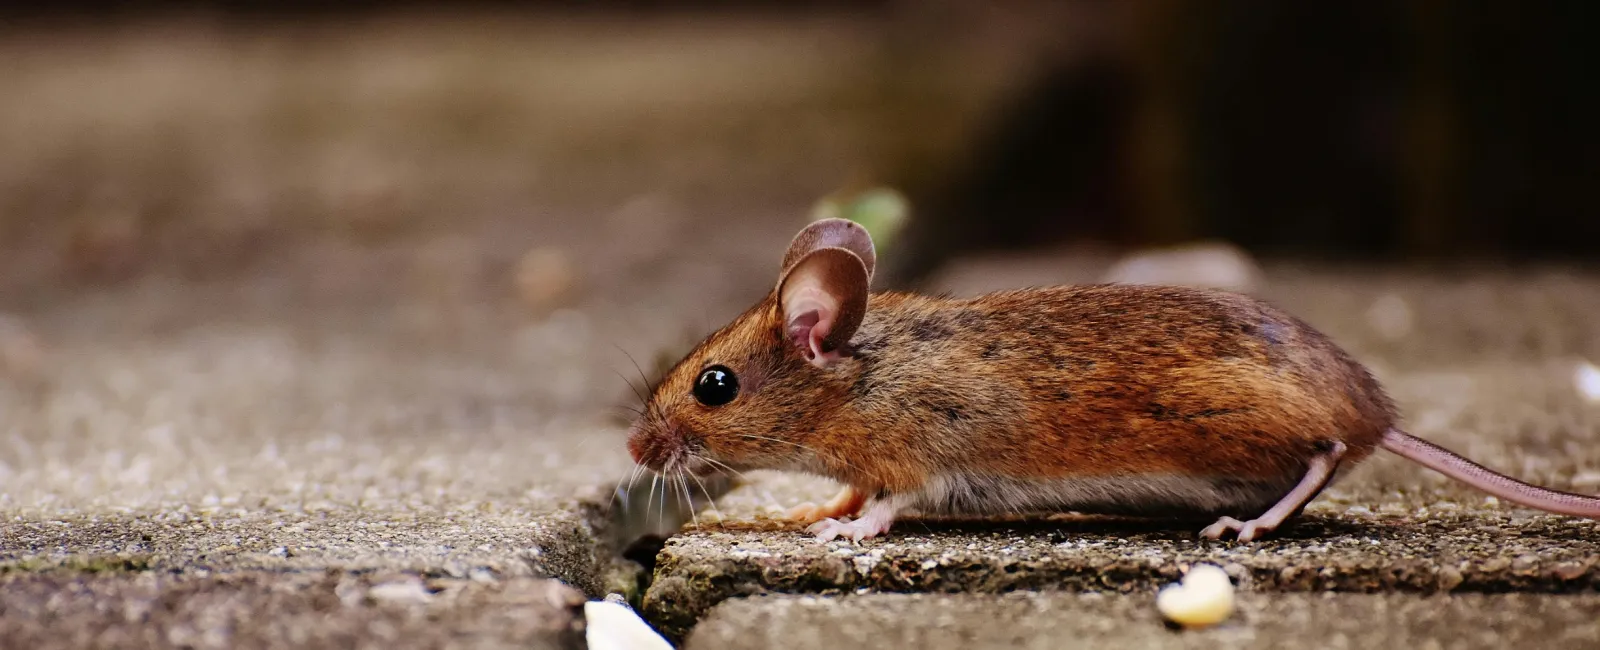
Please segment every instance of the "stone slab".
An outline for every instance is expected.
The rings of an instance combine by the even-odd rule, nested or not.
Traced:
[[[266,649],[309,648],[513,648],[574,649],[583,647],[582,593],[557,581],[531,578],[420,579],[414,575],[389,573],[235,571],[226,573],[104,570],[85,572],[81,566],[76,571],[11,571],[0,576],[0,647],[37,649],[101,647],[130,648],[164,647]]]
[[[1029,649],[1084,648],[1162,649],[1252,647],[1344,650],[1353,648],[1576,649],[1600,647],[1600,595],[1560,596],[1520,594],[1465,594],[1429,597],[1401,594],[1243,594],[1233,619],[1206,630],[1180,630],[1167,626],[1155,611],[1153,594],[1118,595],[1058,593],[990,595],[881,594],[835,597],[777,596],[730,600],[713,609],[684,645],[689,650],[781,648],[799,650],[869,647],[911,647],[925,650],[1007,648]]]
[[[893,536],[858,543],[838,541],[820,544],[793,527],[772,522],[762,531],[757,524],[731,524],[727,530],[703,530],[671,538],[658,556],[655,578],[642,604],[647,617],[670,636],[680,637],[709,609],[726,599],[770,593],[848,594],[866,592],[999,593],[1022,590],[1141,592],[1178,580],[1188,565],[1202,561],[1221,565],[1249,592],[1507,592],[1579,593],[1600,590],[1600,524],[1552,516],[1446,512],[1386,516],[1313,513],[1275,539],[1246,544],[1197,540],[1194,526],[1062,516],[1030,521],[912,520]]]

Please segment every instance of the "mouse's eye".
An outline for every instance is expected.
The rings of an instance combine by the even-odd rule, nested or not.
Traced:
[[[701,403],[707,406],[720,406],[732,401],[737,396],[739,387],[738,380],[731,370],[719,365],[710,367],[702,371],[696,381],[692,391],[696,399]]]

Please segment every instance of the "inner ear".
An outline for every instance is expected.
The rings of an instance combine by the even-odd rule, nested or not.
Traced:
[[[814,250],[792,264],[780,279],[777,291],[786,331],[789,338],[814,365],[824,367],[838,360],[842,351],[863,320],[867,306],[869,274],[863,261],[850,250],[834,247]]]
[[[875,248],[870,235],[865,228],[854,222],[844,219],[830,218],[816,221],[805,228],[795,236],[785,254],[781,268],[786,272],[815,251],[828,248],[840,248],[853,253],[864,267],[869,283],[875,269]]]

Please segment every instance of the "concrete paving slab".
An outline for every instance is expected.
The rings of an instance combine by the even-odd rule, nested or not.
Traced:
[[[0,390],[5,445],[0,446],[0,564],[44,566],[92,556],[127,555],[160,569],[400,569],[460,575],[479,567],[500,575],[559,576],[591,594],[603,595],[599,527],[603,525],[604,485],[629,467],[615,426],[571,419],[545,405],[525,405],[516,393],[539,390],[543,381],[512,362],[497,362],[462,345],[412,346],[396,334],[306,320],[280,324],[186,322],[166,334],[56,332],[49,349],[54,362],[48,388]],[[135,313],[151,304],[125,295],[114,303]],[[80,305],[76,315],[84,318],[99,308]]]
[[[1313,513],[1278,539],[1248,544],[1196,540],[1195,527],[1061,516],[1029,522],[930,520],[909,523],[897,534],[877,541],[817,543],[794,528],[773,524],[766,530],[703,531],[671,538],[658,556],[655,578],[644,600],[644,613],[668,635],[680,637],[709,609],[725,599],[769,593],[845,594],[862,592],[999,593],[1018,590],[1144,592],[1177,580],[1186,566],[1203,561],[1224,566],[1246,591],[1447,592],[1590,592],[1600,589],[1600,527],[1593,522],[1542,516],[1507,516],[1484,512],[1433,512],[1390,516]]]
[[[1105,648],[1146,649],[1255,647],[1319,649],[1386,648],[1579,649],[1600,646],[1600,595],[1548,596],[1521,594],[1464,594],[1430,597],[1396,594],[1244,594],[1233,618],[1218,627],[1184,632],[1164,625],[1155,609],[1153,592],[1130,595],[1053,593],[1016,593],[1001,595],[880,594],[836,597],[775,596],[730,600],[715,608],[684,644],[690,650],[782,648],[796,650],[868,647],[912,647],[926,650],[1004,648]]]
[[[37,649],[101,647],[128,648],[168,647],[266,649],[309,648],[517,648],[566,649],[583,647],[582,593],[557,581],[531,578],[496,579],[491,577],[422,579],[412,574],[384,573],[235,571],[219,573],[192,570],[179,573],[156,571],[134,573],[111,571],[85,573],[81,571],[8,572],[0,578],[0,647]]]

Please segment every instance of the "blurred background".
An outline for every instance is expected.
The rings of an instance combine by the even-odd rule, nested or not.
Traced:
[[[910,219],[887,245],[879,287],[982,288],[1098,279],[1126,253],[1200,243],[1225,269],[1216,284],[1256,290],[1256,264],[1269,267],[1271,294],[1381,365],[1505,358],[1600,357],[1593,322],[1570,306],[1597,295],[1587,267],[1600,251],[1599,5],[1588,2],[1021,1],[742,2],[736,0],[536,3],[60,2],[0,13],[0,358],[15,385],[38,384],[42,393],[0,392],[0,406],[36,416],[29,431],[93,437],[98,417],[124,428],[179,422],[175,447],[193,455],[220,425],[254,445],[304,431],[532,430],[614,405],[636,361],[646,372],[769,290],[781,248],[823,201],[890,187],[908,202]],[[983,257],[1038,261],[1026,272],[952,270]],[[19,468],[51,454],[18,442],[2,459]],[[1184,256],[1159,278],[1196,279]]]

